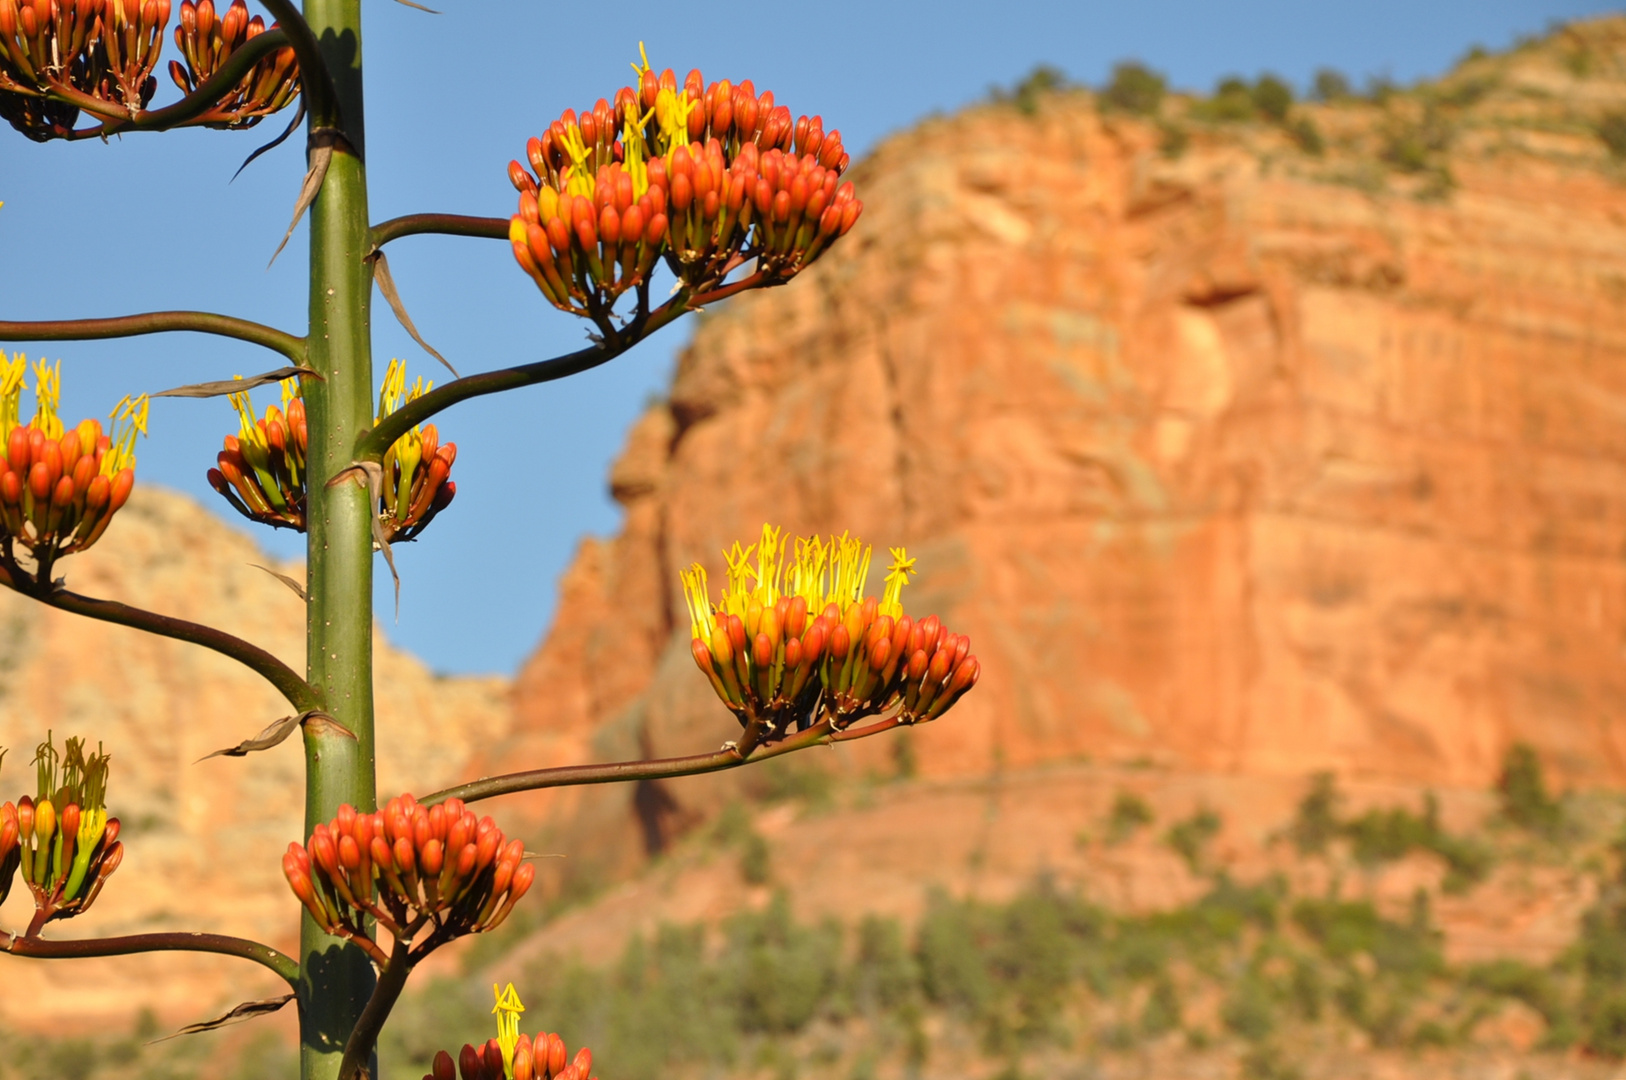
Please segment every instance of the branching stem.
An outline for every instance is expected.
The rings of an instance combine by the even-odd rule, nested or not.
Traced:
[[[110,318],[26,322],[22,321],[0,321],[0,341],[36,341],[95,340],[136,336],[169,332],[198,332],[242,340],[278,352],[298,364],[305,363],[305,339],[254,322],[214,313],[186,311],[165,311]]]
[[[371,228],[370,237],[371,251],[376,251],[391,241],[413,235],[433,234],[496,239],[508,239],[510,219],[426,213],[393,218]]]
[[[368,1000],[347,1041],[337,1075],[339,1080],[360,1080],[370,1060],[379,1035],[389,1015],[400,996],[413,966],[407,942],[398,940]]]
[[[0,568],[0,584],[55,608],[75,614],[202,646],[237,661],[265,678],[300,712],[322,708],[321,698],[303,678],[266,650],[218,629],[159,614],[113,601],[95,599],[60,589],[37,593],[13,580],[10,574]]]
[[[419,800],[422,805],[428,806],[455,797],[467,803],[518,792],[557,787],[663,779],[716,772],[766,760],[819,745],[829,745],[865,738],[904,725],[900,718],[896,717],[836,732],[825,722],[745,754],[733,746],[715,752],[670,758],[539,769],[484,778],[438,792]]]
[[[666,303],[631,323],[612,338],[573,353],[543,361],[468,376],[451,381],[404,405],[362,436],[358,443],[355,456],[358,461],[379,461],[391,445],[403,434],[447,408],[473,398],[565,378],[597,367],[622,354],[644,338],[675,320],[688,310],[690,299],[686,293],[680,293]]]
[[[294,959],[271,947],[254,941],[216,934],[181,932],[139,934],[112,938],[69,940],[47,940],[35,937],[20,937],[0,931],[0,951],[23,957],[46,959],[93,958],[167,951],[197,952],[233,956],[252,961],[272,971],[297,991],[300,974],[299,966]]]

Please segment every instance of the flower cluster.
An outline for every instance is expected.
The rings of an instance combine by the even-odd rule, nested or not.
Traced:
[[[969,652],[969,637],[949,632],[935,615],[917,621],[902,611],[901,592],[915,564],[903,548],[895,548],[880,598],[864,595],[872,550],[850,535],[796,538],[793,549],[783,542],[782,531],[765,524],[758,544],[726,551],[727,584],[717,604],[709,598],[706,570],[697,562],[681,574],[691,617],[692,655],[718,695],[747,729],[760,724],[763,738],[778,738],[821,722],[841,731],[858,719],[895,709],[904,723],[927,722],[940,716],[977,682],[981,665]]]
[[[35,141],[72,137],[81,109],[111,124],[141,116],[157,89],[156,69],[171,11],[171,0],[0,0],[0,116]],[[183,1],[175,38],[186,64],[171,62],[171,76],[184,92],[193,93],[237,50],[266,28],[259,16],[250,20],[244,0],[234,0],[224,17],[217,17],[211,0]],[[291,47],[282,47],[259,61],[243,78],[185,123],[215,127],[245,127],[286,106],[298,93],[298,72]]]
[[[298,378],[282,381],[282,407],[268,406],[263,417],[256,419],[247,391],[229,397],[241,420],[238,436],[226,436],[216,467],[208,471],[208,482],[243,515],[261,523],[303,531],[306,527],[308,430],[305,408]],[[447,479],[456,457],[456,444],[440,444],[435,425],[415,426],[394,443],[383,458],[384,475],[377,508],[385,539],[390,542],[413,540],[456,495],[456,484]],[[379,421],[429,390],[433,384],[417,379],[409,392],[405,385],[405,363],[391,360],[380,393]]]
[[[267,29],[261,16],[250,17],[244,0],[234,0],[223,15],[217,16],[212,0],[182,0],[174,36],[177,48],[185,58],[185,64],[172,60],[168,68],[172,79],[184,94],[194,94],[202,84],[215,75],[234,53]],[[255,125],[259,120],[288,106],[299,93],[297,62],[291,47],[279,49],[259,62],[213,107],[214,118],[204,121],[204,126],[219,128],[241,128]]]
[[[414,540],[455,497],[456,485],[448,479],[457,454],[456,443],[440,444],[436,426],[431,423],[407,430],[386,452],[382,460],[383,476],[378,512],[387,541]],[[405,363],[398,360],[390,361],[380,395],[379,421],[431,390],[433,383],[417,378],[409,392],[405,385]]]
[[[411,943],[427,927],[431,936],[412,946],[413,961],[452,938],[492,930],[501,924],[534,882],[535,865],[523,861],[525,848],[520,840],[508,840],[490,817],[478,818],[455,798],[425,809],[408,793],[390,800],[382,811],[366,815],[344,804],[331,823],[317,825],[306,845],[291,843],[283,859],[283,870],[294,893],[325,932],[355,941],[381,965],[389,958],[366,936],[362,915],[370,915],[399,943]]]
[[[238,436],[226,436],[215,468],[208,470],[207,480],[239,513],[261,523],[304,531],[306,520],[306,465],[308,446],[308,426],[298,378],[281,381],[282,407],[268,406],[263,418],[255,418],[248,391],[231,394],[229,398],[241,421]]]
[[[105,433],[99,421],[90,418],[67,431],[56,411],[60,398],[60,364],[52,366],[40,361],[34,366],[36,410],[28,424],[20,423],[20,404],[28,365],[20,353],[9,363],[0,363],[0,516],[0,563],[20,588],[48,588],[54,563],[61,557],[89,548],[99,539],[131,493],[135,478],[134,442],[138,433],[145,434],[148,409],[147,398],[125,399],[112,411],[112,434]],[[18,565],[19,547],[33,563],[31,570]]]
[[[625,87],[580,115],[569,109],[526,148],[530,171],[516,161],[509,165],[510,179],[520,193],[519,212],[511,220],[510,236],[516,259],[552,303],[572,313],[602,321],[627,289],[647,290],[651,268],[663,257],[697,305],[749,286],[780,284],[810,264],[855,223],[863,207],[850,184],[840,180],[850,161],[837,131],[825,132],[819,116],[796,118],[767,91],[758,96],[751,81],[705,83],[699,70],[691,71],[680,88],[671,68],[657,75],[643,59],[635,87]],[[754,258],[756,270],[744,280],[725,286],[728,274]]]
[[[571,1058],[562,1037],[555,1033],[539,1033],[533,1038],[518,1031],[519,1015],[524,1009],[511,982],[503,992],[494,987],[497,1003],[492,1012],[498,1016],[499,1035],[480,1046],[464,1045],[455,1064],[449,1052],[441,1051],[436,1054],[431,1071],[424,1080],[466,1080],[591,1080],[592,1051],[584,1046]]]
[[[26,934],[33,937],[48,921],[75,916],[91,908],[106,882],[122,861],[123,847],[119,840],[119,819],[107,817],[105,799],[110,757],[99,750],[87,756],[83,739],[69,738],[60,755],[49,736],[37,749],[35,760],[38,780],[37,798],[0,804],[0,902],[4,901],[17,868],[35,898],[36,913]]]

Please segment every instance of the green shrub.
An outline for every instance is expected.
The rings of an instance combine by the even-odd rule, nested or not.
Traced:
[[[1165,835],[1165,843],[1179,855],[1193,872],[1200,872],[1204,864],[1207,844],[1221,831],[1222,820],[1218,814],[1205,807],[1172,826]]]
[[[895,919],[869,915],[864,918],[858,929],[858,944],[852,976],[853,995],[861,1010],[877,1007],[886,1010],[897,1009],[914,1000],[919,988],[920,976],[918,967],[906,944],[901,924]]]
[[[1190,112],[1194,118],[1219,123],[1248,121],[1255,118],[1256,108],[1250,88],[1244,80],[1233,76],[1222,79],[1211,97],[1193,103]]]
[[[1276,123],[1284,123],[1293,103],[1293,93],[1291,87],[1283,80],[1272,74],[1266,74],[1259,77],[1249,92],[1255,108],[1268,119]]]
[[[742,844],[739,859],[739,866],[742,879],[748,884],[761,886],[768,883],[771,878],[771,851],[765,839],[753,830],[745,838]]]
[[[761,913],[745,912],[735,915],[727,928],[727,945],[717,967],[744,1031],[788,1035],[802,1030],[820,1010],[838,984],[842,933],[833,921],[809,928],[793,921],[787,896],[781,891]]]
[[[1334,102],[1349,98],[1352,94],[1351,84],[1344,74],[1332,68],[1320,68],[1314,75],[1312,86],[1312,97],[1323,102]]]
[[[1177,160],[1186,153],[1190,145],[1190,135],[1186,128],[1178,124],[1165,122],[1159,125],[1160,137],[1159,150],[1162,156],[1171,160]]]
[[[1009,99],[1023,115],[1033,116],[1037,114],[1041,100],[1049,94],[1069,89],[1071,84],[1063,71],[1051,65],[1041,64],[1036,66],[1016,85]]]
[[[1276,1025],[1275,1005],[1272,1000],[1269,986],[1262,978],[1250,973],[1242,978],[1227,997],[1222,1007],[1222,1020],[1229,1030],[1252,1043],[1262,1041],[1274,1032]]]
[[[1503,817],[1517,826],[1548,837],[1557,837],[1564,830],[1564,812],[1561,804],[1548,794],[1540,760],[1534,749],[1526,743],[1515,743],[1506,754],[1498,783]]]
[[[1463,984],[1497,996],[1518,1000],[1540,1013],[1551,1026],[1556,1026],[1565,1018],[1566,1010],[1557,986],[1548,972],[1512,958],[1502,958],[1470,966],[1463,974]]]
[[[1383,134],[1379,157],[1392,167],[1401,172],[1420,173],[1428,170],[1433,165],[1435,157],[1448,149],[1453,136],[1452,127],[1439,114],[1435,106],[1431,103],[1425,106],[1422,116],[1417,121],[1393,121]]]
[[[1313,1022],[1321,1018],[1327,995],[1326,985],[1320,966],[1311,958],[1299,956],[1294,959],[1289,985],[1289,995],[1295,1010],[1302,1019]]]
[[[1606,148],[1612,157],[1618,160],[1626,160],[1626,112],[1617,111],[1604,114],[1594,125],[1594,132]]]
[[[1288,835],[1301,854],[1323,853],[1330,842],[1341,834],[1343,828],[1337,813],[1341,797],[1337,791],[1335,777],[1331,772],[1319,772],[1312,777],[1310,789],[1299,804],[1293,821],[1288,830]]]
[[[1244,1056],[1241,1063],[1241,1076],[1246,1080],[1301,1080],[1302,1072],[1286,1058],[1279,1048],[1271,1047],[1255,1047]]]
[[[1142,1010],[1139,1023],[1141,1032],[1148,1037],[1156,1038],[1179,1028],[1182,1022],[1182,1012],[1178,992],[1173,982],[1165,976],[1154,981],[1151,992]]]
[[[1101,91],[1099,97],[1104,107],[1136,115],[1153,115],[1157,113],[1167,90],[1167,82],[1162,74],[1137,61],[1123,61],[1114,66],[1111,80]]]
[[[1299,116],[1287,128],[1288,133],[1296,145],[1305,153],[1317,157],[1322,156],[1325,151],[1325,141],[1318,126],[1309,117]]]
[[[930,1000],[937,1004],[979,1011],[991,1001],[994,993],[993,979],[978,941],[977,914],[970,904],[949,899],[944,893],[932,894],[918,932],[917,956],[920,967],[922,986]]]
[[[1138,829],[1154,822],[1155,814],[1144,799],[1132,792],[1120,791],[1116,795],[1109,814],[1107,825],[1107,843],[1116,845],[1127,839]]]

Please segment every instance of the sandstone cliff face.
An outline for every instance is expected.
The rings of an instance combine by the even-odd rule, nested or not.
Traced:
[[[283,848],[301,835],[304,766],[298,735],[278,748],[241,759],[197,759],[249,736],[291,709],[258,675],[208,651],[51,610],[13,593],[0,594],[0,745],[10,748],[0,778],[8,798],[33,790],[32,750],[51,727],[58,743],[73,733],[103,743],[114,758],[109,807],[123,821],[128,856],[89,915],[50,927],[51,937],[96,936],[161,929],[208,930],[254,938],[288,949],[297,948],[297,915],[278,867]],[[299,671],[304,665],[304,612],[289,588],[250,564],[275,565],[249,541],[183,496],[139,487],[99,547],[63,565],[72,589],[230,630],[269,649]],[[50,1027],[100,1016],[124,1018],[145,1005],[165,1017],[204,1018],[208,1008],[276,993],[275,978],[243,962],[173,954],[100,961],[40,962],[4,957],[6,993],[0,995],[0,1021]],[[507,729],[506,683],[497,679],[439,679],[380,638],[376,642],[381,791],[433,790],[458,780],[478,741]],[[25,926],[32,903],[20,881],[0,916],[0,927]]]
[[[1626,593],[1626,187],[1585,125],[1533,134],[1517,125],[1574,80],[1549,58],[1511,69],[1477,113],[1464,113],[1435,188],[1355,157],[1391,125],[1423,121],[1407,105],[1320,110],[1333,150],[1313,160],[1278,130],[1196,134],[1183,156],[1166,157],[1153,125],[1100,114],[1084,96],[1048,98],[1035,117],[995,106],[928,123],[883,145],[857,173],[867,212],[855,234],[793,287],[743,298],[709,313],[680,365],[669,401],[640,420],[610,481],[627,517],[618,537],[586,543],[564,580],[557,627],[519,679],[517,733],[504,755],[531,761],[711,749],[734,732],[689,660],[677,569],[695,558],[720,571],[719,549],[773,521],[799,532],[851,529],[878,546],[907,543],[922,572],[905,602],[970,633],[986,674],[977,691],[916,741],[924,773],[942,778],[1063,758],[1150,759],[1179,769],[1288,775],[1323,769],[1384,780],[1484,785],[1512,741],[1530,742],[1571,783],[1626,781],[1626,674],[1620,663]],[[624,802],[555,801],[551,812],[632,838]],[[1621,83],[1592,81],[1583,104],[1621,100]],[[1621,25],[1593,25],[1617,66]],[[694,781],[678,799],[713,799]]]

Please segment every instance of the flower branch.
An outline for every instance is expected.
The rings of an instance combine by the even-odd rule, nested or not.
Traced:
[[[669,324],[690,309],[690,297],[686,290],[652,311],[641,311],[626,327],[609,332],[603,340],[587,348],[552,359],[464,377],[445,384],[402,406],[360,437],[354,457],[361,461],[378,461],[400,436],[447,408],[473,398],[564,378],[595,368],[619,356],[646,337]],[[600,329],[609,328],[607,321]]]
[[[355,1080],[366,1075],[367,1068],[379,1035],[404,988],[413,966],[408,944],[398,941],[382,970],[371,995],[347,1041],[337,1076],[339,1080]]]
[[[184,932],[154,933],[107,938],[54,941],[31,937],[21,937],[0,931],[0,951],[23,957],[45,959],[93,958],[167,951],[193,952],[232,956],[252,961],[272,971],[297,991],[300,974],[299,965],[294,959],[271,947],[254,941],[216,934]]]
[[[200,121],[217,122],[216,107],[260,62],[280,49],[291,46],[287,33],[277,27],[252,38],[225,61],[219,71],[179,101],[165,107],[131,116],[92,96],[65,86],[54,87],[49,96],[76,106],[102,120],[99,126],[74,131],[70,139],[105,137],[129,131],[163,131]]]
[[[321,697],[303,678],[266,650],[218,629],[140,609],[117,602],[92,598],[54,587],[40,593],[21,587],[9,571],[0,568],[0,584],[55,608],[75,614],[202,646],[237,661],[265,678],[296,708],[302,711],[321,708]]]
[[[863,726],[837,731],[826,721],[797,734],[746,753],[737,746],[727,746],[715,752],[668,758],[538,769],[484,778],[426,796],[422,801],[426,806],[453,798],[472,802],[509,794],[549,788],[664,779],[712,773],[766,760],[816,746],[826,746],[870,737],[903,725],[902,718],[893,717]]]
[[[98,340],[172,332],[198,332],[249,342],[282,354],[297,364],[303,364],[306,358],[305,339],[247,320],[206,312],[184,311],[164,311],[109,318],[45,321],[0,321],[0,341]]]
[[[434,234],[494,239],[509,239],[510,219],[447,214],[424,213],[392,218],[370,229],[370,255],[391,241],[413,235]]]

